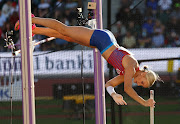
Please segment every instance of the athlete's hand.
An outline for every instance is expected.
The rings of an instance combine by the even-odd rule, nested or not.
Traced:
[[[119,94],[114,93],[112,94],[111,95],[115,102],[119,105],[127,105],[127,103],[123,100],[123,96]]]
[[[154,107],[155,109],[155,104],[156,102],[152,99],[148,99],[147,101],[146,99],[144,106],[149,107]]]

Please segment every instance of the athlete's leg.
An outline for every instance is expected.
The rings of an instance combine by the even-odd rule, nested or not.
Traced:
[[[37,27],[36,28],[32,30],[32,33],[36,34],[43,35],[51,37],[56,37],[57,38],[64,39],[63,35],[62,35],[58,32],[55,30],[49,28]]]
[[[73,39],[78,41],[87,46],[89,46],[90,42],[90,39],[92,34],[94,30],[84,27],[80,26],[67,26],[64,24],[54,19],[46,18],[41,18],[35,17],[33,18],[32,19],[32,23],[33,23],[45,26],[46,27],[48,27],[57,31],[63,35],[70,37]]]
[[[80,44],[85,46],[92,47],[89,45],[83,44],[83,43],[73,39],[71,37],[65,36],[60,33],[57,31],[53,29],[47,28],[37,27],[31,31],[33,32],[31,33],[35,34],[46,35],[44,36],[54,37],[65,40],[69,42],[72,42]]]

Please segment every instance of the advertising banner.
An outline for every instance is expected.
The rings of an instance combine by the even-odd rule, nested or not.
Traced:
[[[60,51],[47,54],[42,54],[43,52],[34,52],[35,55],[37,54],[41,54],[41,55],[36,56],[33,57],[34,65],[34,73],[35,77],[37,75],[41,76],[46,75],[60,75],[77,74],[81,72],[81,64],[82,60],[81,55],[81,50],[76,50],[74,51],[70,50],[68,51]],[[167,58],[179,57],[180,53],[180,48],[160,48],[158,49],[130,49],[130,50],[134,55],[134,57],[138,60],[154,59]],[[0,76],[9,75],[11,69],[12,61],[11,54],[7,53],[2,53],[0,56]],[[86,50],[85,52],[84,50],[83,61],[83,70],[84,74],[93,74],[94,70],[93,57],[93,51],[91,50]],[[158,72],[167,72],[168,68],[168,61],[158,61],[154,62],[148,62],[140,63],[142,64],[140,66],[144,65],[148,65],[153,71]],[[21,73],[21,58],[19,57],[15,59],[14,69],[13,70],[17,75]],[[176,71],[178,70],[178,60],[173,61],[173,70]],[[107,62],[104,59],[104,71],[106,75],[108,72]]]

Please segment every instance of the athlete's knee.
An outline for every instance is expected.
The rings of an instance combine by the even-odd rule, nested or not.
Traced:
[[[62,28],[57,30],[62,34],[66,36],[69,36],[69,31],[71,30],[70,27],[71,26],[64,25],[61,27]]]

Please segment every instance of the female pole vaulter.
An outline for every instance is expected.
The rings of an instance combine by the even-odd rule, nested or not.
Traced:
[[[33,27],[33,29],[32,33],[35,34],[45,35],[50,37],[54,37],[58,38],[63,39],[69,42],[73,42],[86,46],[94,48],[98,48],[98,49],[106,61],[114,67],[119,75],[108,81],[105,86],[106,86],[107,91],[118,105],[127,105],[127,104],[123,98],[123,96],[115,92],[114,87],[124,82],[124,90],[129,96],[142,105],[148,107],[155,107],[155,101],[152,99],[145,100],[137,94],[135,90],[132,87],[132,81],[134,78],[134,83],[145,88],[151,87],[157,79],[158,80],[159,80],[159,76],[151,70],[150,70],[145,66],[141,69],[139,69],[139,65],[137,61],[133,56],[132,53],[123,47],[121,47],[118,45],[114,36],[109,30],[92,29],[81,26],[67,26],[59,21],[54,19],[46,18],[32,17],[32,21],[33,25],[36,24],[40,25],[45,26],[45,28],[39,27]],[[19,25],[18,22],[15,26],[15,30],[18,30]]]

